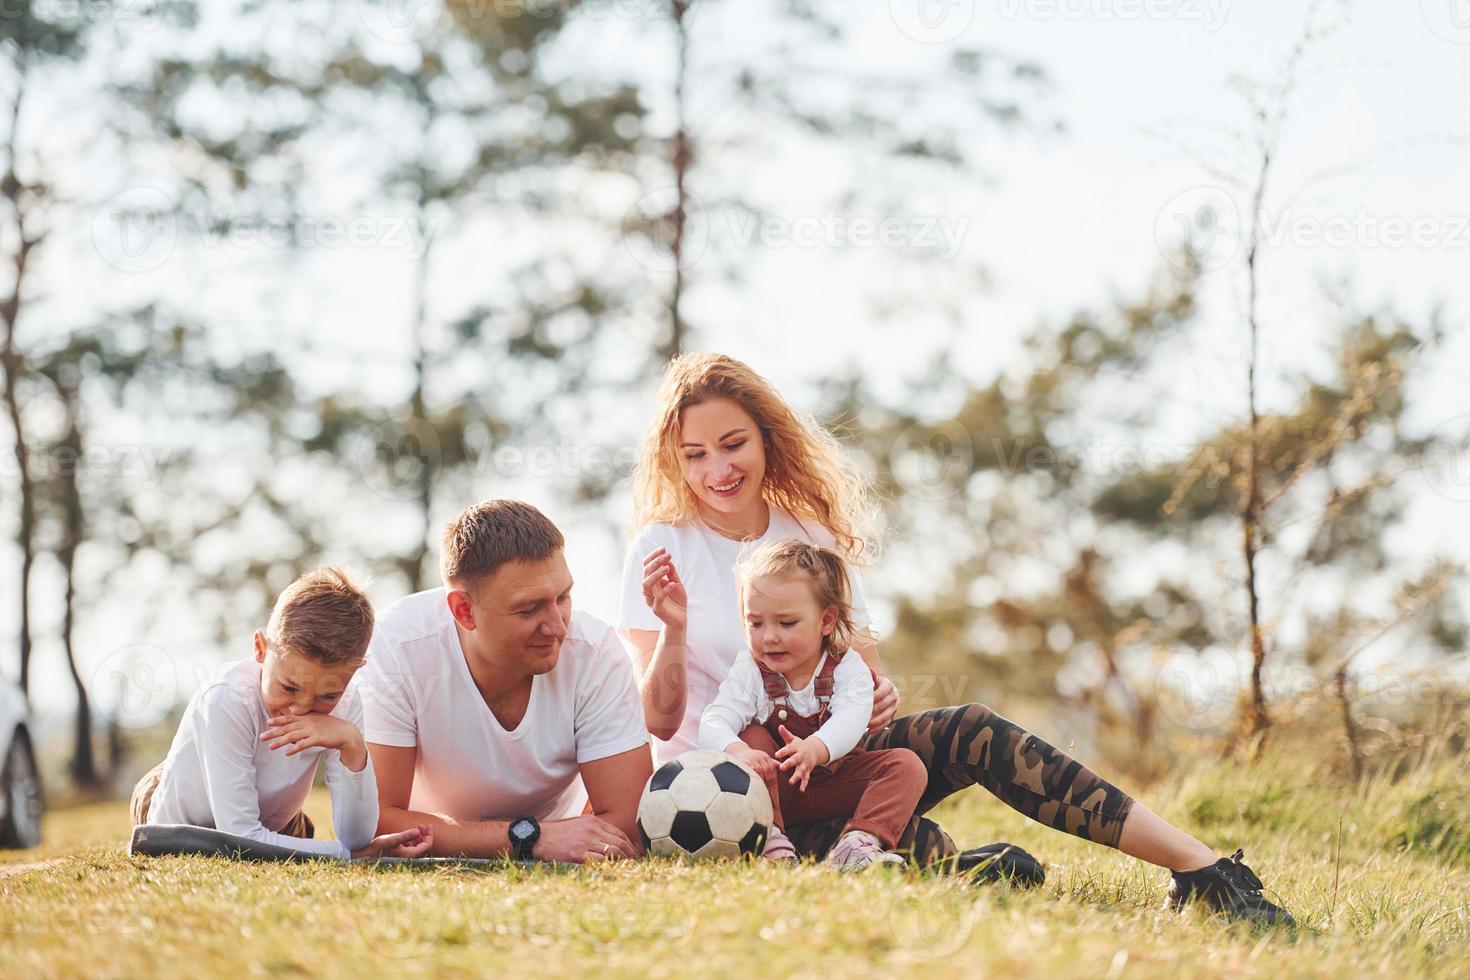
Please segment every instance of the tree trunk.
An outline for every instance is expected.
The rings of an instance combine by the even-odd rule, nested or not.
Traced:
[[[63,646],[76,694],[75,737],[71,771],[75,783],[81,787],[94,789],[100,782],[93,745],[92,714],[88,692],[77,663],[73,641],[76,605],[75,568],[77,551],[83,539],[85,528],[85,516],[78,475],[83,457],[83,447],[79,417],[80,405],[77,391],[56,382],[67,417],[67,428],[60,447],[65,453],[65,465],[57,466],[64,514],[63,538],[56,555],[63,567],[65,584],[62,629]]]
[[[19,515],[17,538],[21,551],[21,561],[18,586],[19,614],[18,654],[19,658],[19,681],[22,691],[28,695],[32,646],[29,611],[29,583],[35,556],[35,491],[18,392],[18,377],[23,368],[22,359],[14,345],[14,327],[19,308],[19,279],[23,272],[24,259],[18,256],[16,261],[17,287],[15,293],[0,306],[0,317],[6,333],[0,343],[0,361],[4,368],[4,400],[12,431],[19,484]]]
[[[685,328],[682,308],[685,285],[684,253],[688,198],[687,177],[692,160],[692,147],[688,130],[686,90],[689,40],[685,17],[691,0],[673,0],[673,13],[677,36],[677,56],[675,82],[676,127],[672,163],[675,178],[676,200],[673,216],[673,230],[670,248],[674,264],[674,280],[670,302],[670,336],[664,352],[665,357],[673,357],[683,352]]]
[[[1358,731],[1353,715],[1348,686],[1348,670],[1345,663],[1335,672],[1334,679],[1335,692],[1339,701],[1353,775],[1355,781],[1360,781],[1363,775],[1364,763],[1358,737]]]
[[[79,671],[72,642],[75,602],[74,554],[69,552],[61,557],[65,564],[65,600],[63,624],[63,642],[69,670],[74,684],[77,700],[74,735],[74,747],[71,769],[72,776],[78,787],[95,788],[100,782],[97,770],[92,735],[92,716],[89,698],[85,683]]]
[[[5,173],[0,180],[0,192],[10,207],[18,243],[13,259],[14,284],[11,295],[0,303],[0,326],[5,331],[0,339],[0,363],[4,372],[4,401],[12,432],[19,484],[19,513],[17,540],[22,553],[18,587],[19,614],[18,659],[21,691],[28,696],[32,642],[29,612],[29,583],[35,557],[35,491],[18,388],[24,364],[16,345],[16,333],[29,254],[39,241],[26,235],[23,189],[16,173],[16,137],[26,79],[24,60],[18,67],[15,94],[11,105],[9,133],[7,137]]]
[[[1259,548],[1256,517],[1255,480],[1253,475],[1250,479],[1252,485],[1243,522],[1243,552],[1246,569],[1246,587],[1248,604],[1249,634],[1252,661],[1249,688],[1242,725],[1244,734],[1250,741],[1262,737],[1271,725],[1263,685],[1263,669],[1266,653],[1259,611],[1259,597],[1256,573],[1256,560]]]
[[[1264,149],[1253,200],[1250,243],[1247,255],[1249,352],[1247,366],[1249,425],[1245,496],[1242,518],[1242,536],[1248,608],[1249,636],[1252,661],[1248,698],[1241,729],[1253,746],[1253,753],[1259,756],[1271,723],[1263,686],[1263,670],[1266,654],[1264,635],[1260,617],[1259,588],[1257,580],[1257,557],[1261,546],[1260,437],[1260,420],[1257,402],[1257,371],[1259,360],[1259,307],[1258,264],[1260,241],[1260,226],[1267,178],[1271,162],[1271,153]]]
[[[420,512],[421,532],[414,551],[408,558],[407,569],[411,594],[423,588],[424,566],[429,553],[432,528],[432,490],[437,447],[424,445],[420,440],[428,434],[430,425],[426,404],[428,361],[425,334],[427,311],[427,282],[431,249],[431,244],[427,239],[415,271],[412,336],[414,347],[414,387],[411,397],[411,411],[414,428],[409,445],[415,446],[420,454],[417,470],[417,500]],[[420,229],[428,229],[426,205],[421,197],[417,211]]]

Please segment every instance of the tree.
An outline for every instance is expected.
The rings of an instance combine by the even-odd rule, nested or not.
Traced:
[[[1333,354],[1326,367],[1285,379],[1299,396],[1291,405],[1265,406],[1260,395],[1261,276],[1274,209],[1287,207],[1308,187],[1352,168],[1336,167],[1279,196],[1275,168],[1294,87],[1310,51],[1337,30],[1331,3],[1313,3],[1301,36],[1269,85],[1239,82],[1254,123],[1246,173],[1223,172],[1209,153],[1198,156],[1221,186],[1242,190],[1240,409],[1232,402],[1237,387],[1217,376],[1179,376],[1193,345],[1219,344],[1210,333],[1217,319],[1197,309],[1208,250],[1229,228],[1216,200],[1197,201],[1173,285],[1106,315],[1082,313],[1062,330],[1033,332],[1026,361],[986,384],[971,383],[940,362],[910,395],[918,404],[948,403],[936,421],[920,412],[871,411],[861,436],[894,500],[894,519],[925,541],[926,559],[941,540],[960,556],[945,561],[947,583],[938,596],[903,596],[896,648],[916,661],[939,648],[966,652],[945,662],[961,673],[1004,673],[1008,689],[1087,702],[1110,724],[1132,730],[1134,755],[1148,748],[1159,711],[1152,693],[1174,698],[1156,668],[1243,640],[1249,656],[1231,745],[1260,745],[1270,724],[1267,671],[1297,665],[1313,669],[1324,688],[1336,687],[1352,742],[1351,666],[1386,634],[1442,656],[1464,641],[1452,590],[1462,571],[1432,554],[1420,565],[1393,561],[1385,547],[1411,498],[1394,478],[1444,442],[1406,432],[1402,421],[1411,381],[1444,337],[1439,323],[1410,324],[1388,312],[1354,313],[1352,297],[1332,297],[1320,327]],[[1174,706],[1171,720],[1201,731],[1227,719]],[[1321,594],[1342,587],[1341,604],[1323,610]],[[859,399],[838,397],[836,409],[859,413]],[[1220,584],[1239,589],[1240,604],[1225,601]]]
[[[55,17],[55,9],[38,10],[27,0],[21,0],[0,19],[0,45],[9,89],[3,114],[7,126],[3,141],[4,169],[0,176],[0,199],[5,203],[4,232],[9,270],[9,294],[0,299],[0,365],[4,373],[3,395],[17,465],[18,493],[17,541],[21,552],[18,587],[19,617],[19,683],[28,695],[32,649],[30,583],[35,558],[36,491],[20,386],[27,369],[26,356],[18,334],[26,310],[28,282],[39,250],[47,236],[46,218],[53,194],[38,156],[36,124],[27,113],[39,89],[55,71],[81,57],[86,40],[77,28]]]
[[[893,410],[867,410],[858,438],[873,460],[901,534],[887,564],[921,569],[925,587],[900,596],[895,636],[884,643],[898,670],[992,679],[1014,697],[1086,704],[1108,728],[1130,733],[1130,759],[1157,756],[1161,699],[1178,699],[1157,670],[1172,657],[1191,659],[1249,634],[1249,611],[1226,599],[1241,577],[1231,571],[1230,532],[1249,489],[1251,424],[1189,399],[1199,379],[1178,377],[1183,353],[1203,326],[1194,298],[1198,273],[1185,267],[1162,288],[1107,315],[1079,314],[1061,330],[1037,329],[1027,341],[1027,361],[986,385],[957,382],[959,408],[935,420]],[[1434,448],[1435,439],[1404,431],[1409,383],[1442,333],[1382,315],[1357,317],[1326,329],[1327,344],[1341,353],[1332,372],[1299,379],[1300,398],[1290,411],[1259,413],[1255,427],[1261,541],[1279,575],[1263,615],[1276,657],[1316,669],[1323,683],[1395,625],[1411,631],[1418,649],[1452,652],[1465,642],[1450,585],[1462,571],[1431,556],[1425,566],[1391,560],[1385,543],[1405,514],[1409,490],[1394,478]],[[1187,731],[1208,731],[1228,718],[1166,702],[1167,719]],[[1204,409],[1202,434],[1189,450],[1170,437],[1178,410]],[[1321,596],[1334,587],[1342,591],[1335,611],[1323,610]],[[924,379],[932,392],[941,370]],[[1240,690],[1250,693],[1249,667]]]
[[[639,242],[644,263],[670,280],[658,313],[668,324],[656,347],[660,362],[688,348],[692,329],[688,300],[701,280],[741,282],[747,275],[740,260],[720,259],[715,250],[740,245],[718,237],[717,216],[749,233],[772,211],[779,215],[792,204],[758,198],[747,185],[781,153],[809,157],[824,179],[825,200],[805,199],[799,206],[867,217],[869,213],[905,216],[915,207],[916,189],[943,188],[938,196],[963,212],[967,192],[990,179],[983,151],[990,134],[1058,128],[1041,110],[1048,83],[1041,66],[994,52],[963,47],[917,69],[854,67],[845,47],[866,17],[849,5],[811,0],[768,0],[754,19],[748,4],[666,0],[667,22],[654,27],[672,41],[672,71],[666,82],[648,86],[650,105],[669,105],[670,131],[651,135],[643,171],[646,192],[625,219],[625,234]],[[915,300],[932,308],[940,279],[970,291],[982,276],[968,264],[930,262],[924,268],[928,288],[922,297],[875,297],[874,310],[900,304],[912,318]],[[701,41],[732,34],[730,22],[737,17],[751,50],[731,50],[727,44],[700,49]],[[708,275],[694,276],[698,264]]]
[[[297,410],[297,395],[289,375],[270,357],[232,365],[221,361],[205,331],[166,309],[151,306],[108,316],[95,325],[65,333],[33,352],[25,386],[27,402],[51,423],[38,439],[49,465],[37,483],[38,537],[59,565],[62,588],[61,642],[77,699],[71,772],[78,786],[95,789],[105,781],[93,748],[94,713],[84,668],[73,638],[84,615],[121,618],[106,602],[126,582],[141,559],[154,555],[175,569],[190,569],[184,593],[191,608],[207,607],[212,594],[240,604],[245,590],[235,566],[211,573],[196,551],[202,540],[252,519],[252,511],[271,513],[290,527],[296,517],[274,489],[274,467],[263,463],[290,453],[290,415]],[[124,412],[129,422],[161,436],[173,429],[190,433],[185,443],[156,474],[158,487],[129,480],[118,433],[106,420]],[[230,550],[264,582],[290,581],[321,549],[299,522],[294,530],[307,536],[300,552],[278,556],[258,534],[237,534]],[[240,455],[253,438],[264,437],[266,448],[262,463],[244,470],[258,475],[244,484],[221,485],[211,476],[218,461],[206,448],[227,434],[235,437],[224,452]],[[147,602],[127,604],[132,615],[145,615],[150,605],[166,616],[177,612],[170,590],[162,589]],[[112,750],[107,772],[117,773],[121,746],[117,717],[109,716]],[[269,608],[269,586],[260,590],[256,609]],[[285,561],[289,577],[271,573]]]
[[[385,210],[405,215],[423,240],[412,262],[412,308],[402,334],[407,338],[410,383],[405,398],[328,392],[319,401],[317,430],[305,445],[308,451],[361,457],[388,499],[417,507],[418,532],[391,564],[413,590],[421,589],[432,536],[436,486],[442,475],[477,463],[476,433],[497,437],[534,432],[552,395],[576,386],[600,350],[595,333],[613,300],[606,289],[564,261],[555,235],[551,246],[489,263],[485,297],[458,309],[436,298],[435,276],[477,242],[468,234],[482,221],[564,220],[574,216],[557,181],[564,168],[616,169],[634,145],[642,109],[631,86],[596,86],[542,72],[541,56],[581,5],[564,4],[551,9],[452,2],[438,19],[394,36],[333,29],[310,58],[268,48],[223,52],[203,62],[168,60],[132,96],[153,127],[188,146],[250,193],[237,195],[270,212],[298,202],[308,208],[362,214]],[[353,146],[360,177],[347,200],[315,182],[306,160]],[[463,360],[477,359],[484,370],[540,375],[528,412],[504,402],[483,374],[466,385]],[[217,120],[192,118],[189,106],[205,91],[234,105],[239,129],[221,138]],[[250,13],[257,21],[291,19],[319,27],[321,7],[265,2]],[[269,139],[257,139],[251,121],[270,119]]]

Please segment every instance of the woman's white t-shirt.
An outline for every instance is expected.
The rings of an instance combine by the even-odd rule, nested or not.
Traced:
[[[534,677],[527,711],[514,731],[505,730],[485,702],[470,673],[447,602],[447,589],[439,588],[407,596],[379,613],[361,679],[366,741],[385,745],[418,748],[409,809],[446,815],[457,820],[513,819],[524,815],[548,821],[580,815],[587,800],[579,766],[641,747],[649,741],[635,678],[623,644],[610,626],[582,612],[574,612],[555,667]]]
[[[653,524],[640,531],[630,548],[623,571],[618,630],[661,630],[663,625],[644,601],[642,590],[642,563],[647,554],[659,547],[667,548],[689,596],[689,620],[687,632],[687,699],[684,718],[676,734],[666,742],[654,739],[654,755],[658,764],[698,747],[699,718],[714,699],[739,654],[747,649],[746,633],[740,614],[734,568],[743,552],[770,542],[798,540],[826,548],[835,548],[832,534],[813,520],[799,521],[787,511],[772,506],[768,529],[760,538],[746,543],[724,537],[699,520],[678,524]],[[849,565],[854,623],[859,629],[872,626],[857,572]]]

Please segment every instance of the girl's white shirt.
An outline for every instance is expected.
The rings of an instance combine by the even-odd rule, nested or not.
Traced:
[[[678,524],[652,524],[639,533],[628,552],[623,572],[618,629],[660,631],[664,626],[644,601],[642,591],[643,559],[659,546],[668,550],[689,597],[686,664],[687,697],[684,717],[675,735],[667,741],[653,740],[657,765],[698,747],[700,718],[714,699],[740,654],[748,651],[745,626],[742,622],[734,568],[744,550],[774,541],[797,540],[828,548],[835,548],[833,534],[812,520],[800,521],[784,509],[772,506],[768,528],[760,538],[746,543],[729,539],[699,520]],[[858,629],[873,627],[856,570],[849,564],[853,622]]]

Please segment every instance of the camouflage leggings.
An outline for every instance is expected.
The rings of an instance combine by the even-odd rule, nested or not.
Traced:
[[[954,856],[958,850],[947,832],[921,815],[955,792],[977,784],[1023,815],[1058,830],[1116,848],[1125,819],[1134,803],[1132,798],[1062,752],[978,703],[931,710],[901,718],[884,730],[869,734],[862,745],[867,749],[908,748],[918,755],[928,770],[928,785],[898,849],[911,850],[918,863],[932,864]],[[841,832],[844,820],[808,823],[787,830],[800,854],[816,856],[826,853]]]

